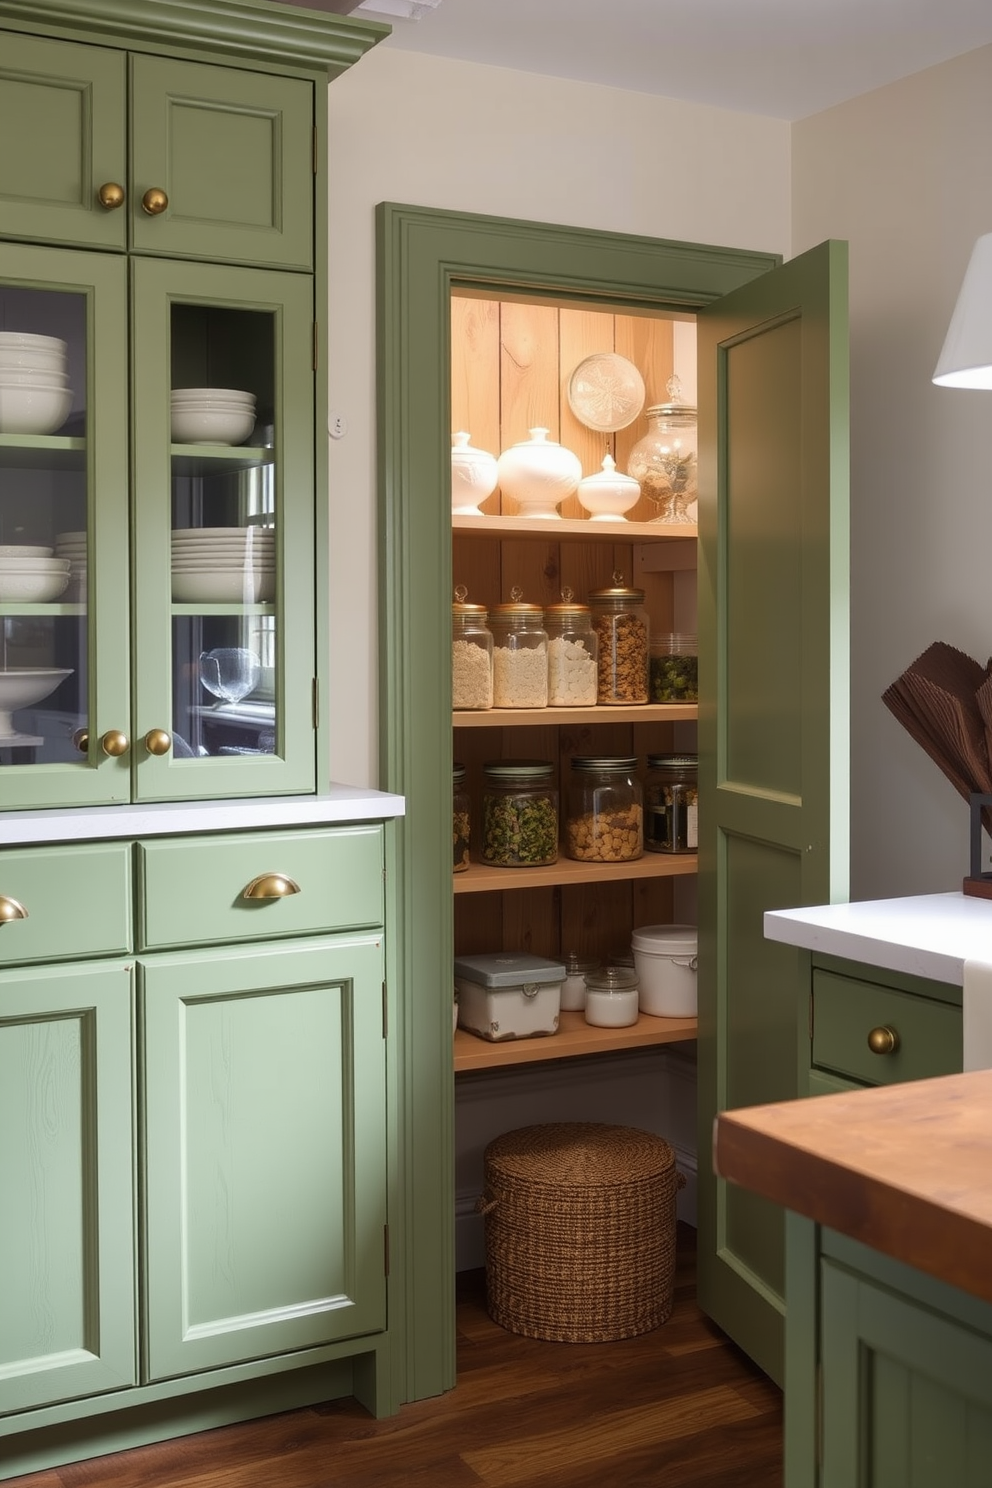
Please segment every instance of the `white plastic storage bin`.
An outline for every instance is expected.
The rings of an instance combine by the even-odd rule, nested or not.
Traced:
[[[697,1012],[697,928],[689,925],[655,925],[639,928],[633,932],[631,942],[635,965],[639,978],[639,1008],[648,1015],[675,1017],[693,1017]]]
[[[567,971],[562,963],[522,953],[493,953],[456,958],[454,965],[459,1027],[492,1041],[554,1034],[558,1029],[561,987]]]

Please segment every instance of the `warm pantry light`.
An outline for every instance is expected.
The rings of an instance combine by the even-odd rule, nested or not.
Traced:
[[[976,241],[962,284],[941,353],[932,380],[937,385],[956,388],[992,390],[992,233],[987,233]]]

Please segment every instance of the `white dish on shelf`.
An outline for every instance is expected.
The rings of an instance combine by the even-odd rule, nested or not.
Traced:
[[[639,370],[631,361],[614,352],[600,352],[587,357],[576,366],[569,379],[567,390],[568,403],[574,416],[589,429],[604,433],[615,432],[633,423],[642,411],[646,396],[645,384]]]
[[[64,570],[57,572],[32,572],[0,571],[0,603],[49,603],[60,597],[68,586],[70,575],[67,565]]]
[[[230,526],[214,527],[197,527],[172,529],[173,542],[178,538],[188,538],[203,540],[213,536],[226,538],[245,537],[252,533],[257,538],[275,537],[274,527],[253,524],[245,527]],[[69,537],[74,534],[64,534]]]
[[[0,330],[0,349],[27,348],[57,352],[64,356],[67,349],[67,343],[59,338],[43,334]]]
[[[255,570],[245,571],[239,570],[222,573],[214,571],[172,573],[172,597],[176,603],[255,603],[272,601],[275,595],[275,574]]]
[[[249,409],[232,408],[181,408],[173,405],[171,416],[171,433],[173,442],[183,444],[215,444],[235,446],[243,443],[252,433],[255,421],[254,412]]]
[[[19,735],[13,724],[12,713],[18,709],[30,706],[42,700],[55,690],[62,681],[73,673],[73,668],[36,668],[20,667],[0,671],[0,743],[7,744],[15,743],[26,736]]]
[[[42,387],[0,387],[0,434],[43,435],[55,433],[65,422],[72,404],[72,392],[66,388]]]
[[[0,544],[0,559],[16,557],[23,558],[43,558],[53,556],[53,551],[52,547],[20,544]]]
[[[208,402],[216,402],[254,407],[256,402],[256,396],[249,391],[223,388],[179,388],[170,390],[171,403],[187,405]]]

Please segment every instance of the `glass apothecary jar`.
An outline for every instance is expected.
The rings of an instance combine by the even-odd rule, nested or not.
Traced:
[[[598,640],[592,625],[592,616],[589,606],[573,602],[572,590],[566,588],[562,592],[562,603],[545,608],[544,624],[548,637],[548,705],[565,707],[596,705],[598,686]]]
[[[470,859],[470,800],[466,785],[466,767],[460,763],[453,763],[452,833],[453,843],[453,871],[457,873],[468,870]]]
[[[584,1010],[586,1022],[591,1025],[605,1027],[625,1027],[637,1023],[639,1014],[639,979],[635,971],[625,967],[610,965],[589,973],[585,978],[586,992]]]
[[[612,586],[591,591],[589,596],[594,628],[598,642],[598,677],[597,702],[614,705],[647,703],[648,699],[648,676],[649,628],[643,590],[626,586],[621,573],[614,572]]]
[[[563,958],[567,974],[561,985],[560,998],[560,1008],[565,1011],[580,1011],[585,1007],[586,987],[585,978],[587,974],[599,970],[601,963],[598,958],[583,956],[573,951]]]
[[[558,794],[554,781],[554,765],[547,760],[507,759],[485,763],[482,809],[483,826],[481,856],[486,864],[503,867],[532,867],[554,864],[558,856]]]
[[[548,705],[548,636],[544,627],[542,607],[523,602],[521,591],[515,587],[511,592],[511,602],[498,605],[492,610],[490,622],[494,640],[493,663],[493,705],[497,708],[542,708]]]
[[[651,851],[672,853],[695,852],[698,847],[697,805],[698,801],[698,756],[694,754],[652,754],[647,756],[647,772],[645,786],[645,847]]]
[[[467,589],[458,585],[452,607],[452,705],[454,709],[476,710],[493,708],[493,637],[488,625],[488,611],[485,605],[467,603]]]
[[[643,789],[636,772],[636,758],[625,756],[580,756],[572,758],[568,789],[565,841],[567,855],[576,860],[602,862],[626,862],[641,857],[643,850]]]
[[[694,702],[698,700],[698,648],[696,635],[671,633],[653,637],[650,642],[649,681],[650,700],[654,703],[675,702]]]
[[[681,382],[674,375],[667,384],[670,401],[647,408],[648,432],[632,447],[627,463],[628,474],[639,482],[641,493],[655,505],[657,514],[652,521],[673,524],[689,524],[694,520],[688,509],[698,496],[698,470],[697,409],[681,400]]]

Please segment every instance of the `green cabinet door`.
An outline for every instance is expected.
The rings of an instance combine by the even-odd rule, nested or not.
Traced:
[[[126,188],[126,57],[123,51],[3,32],[0,45],[0,237],[124,250],[128,215],[120,206],[103,206],[98,192],[107,184]]]
[[[764,910],[846,899],[848,864],[848,653],[846,245],[827,242],[699,311],[700,496],[699,500],[700,774],[699,861],[699,1297],[706,1312],[774,1378],[782,1381],[784,1230],[782,1211],[713,1176],[706,1137],[719,1110],[794,1098],[797,1091],[797,960],[795,950],[763,939]]]
[[[145,1378],[155,1380],[379,1331],[385,1327],[385,1058],[382,942],[378,936],[329,938],[273,949],[148,957],[139,965],[144,1094],[143,1107]]]
[[[309,270],[313,261],[312,203],[314,188],[314,88],[310,80],[137,54],[131,58],[132,181],[130,193],[131,245],[138,252]],[[163,211],[150,213],[145,206],[148,191],[164,192],[169,202]]]
[[[135,1382],[132,1108],[131,1092],[132,966],[105,962],[56,971],[47,968],[0,974],[0,1384],[0,1415],[48,1403],[122,1389]]]
[[[143,801],[312,792],[316,776],[313,287],[308,275],[135,257],[132,266],[134,595],[134,797]],[[170,389],[230,389],[254,398],[255,428],[238,443],[171,441]],[[162,755],[147,747],[154,730],[168,734],[173,745]]]

